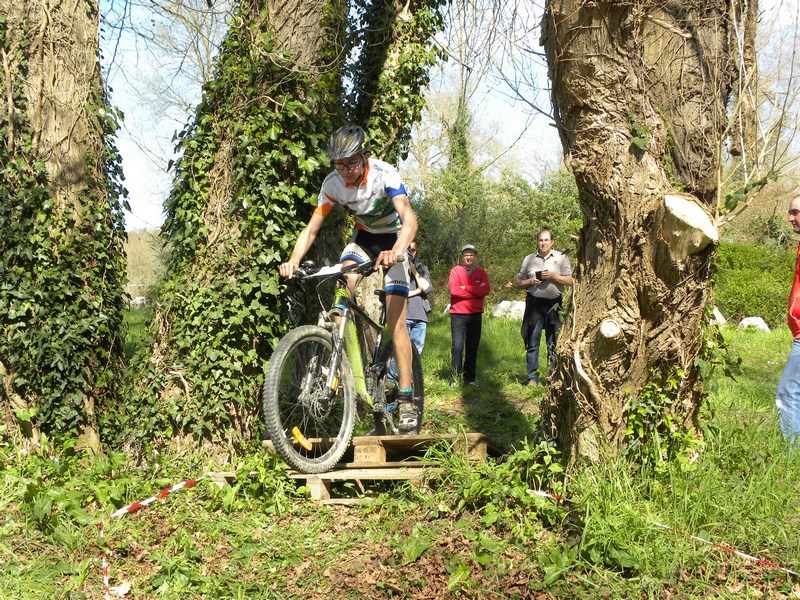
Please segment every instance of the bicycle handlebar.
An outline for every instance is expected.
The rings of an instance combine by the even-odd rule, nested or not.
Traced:
[[[350,273],[368,275],[376,271],[375,264],[377,259],[372,259],[363,263],[355,263],[345,267],[340,263],[330,266],[318,267],[312,264],[305,267],[301,266],[295,270],[292,279],[300,280],[317,277],[317,278],[330,277]],[[397,263],[405,262],[405,255],[400,253],[397,257]]]

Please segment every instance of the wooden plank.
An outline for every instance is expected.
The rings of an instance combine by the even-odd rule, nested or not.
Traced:
[[[372,467],[351,469],[335,470],[317,474],[307,474],[295,472],[290,472],[289,476],[295,479],[302,479],[317,478],[323,481],[328,481],[332,482],[341,481],[370,480],[404,480],[417,479],[424,473],[428,473],[442,471],[438,468],[409,467],[405,466],[403,467]]]
[[[470,461],[479,462],[485,462],[489,455],[496,456],[501,455],[502,451],[481,433],[467,433],[465,434],[450,434],[354,437],[352,441],[353,453],[352,462],[361,464],[368,463],[393,463],[405,460],[424,459],[425,452],[433,445],[443,442],[449,444],[453,452],[463,455]],[[348,462],[345,456],[345,464]]]
[[[417,480],[425,474],[442,471],[438,468],[406,467],[385,468],[373,467],[369,468],[337,470],[318,474],[307,474],[295,472],[289,472],[290,477],[303,482],[309,487],[311,498],[315,500],[327,501],[331,499],[331,485],[335,482],[351,481],[358,485],[360,492],[365,494],[366,490],[361,481],[366,480],[377,480],[400,481]]]
[[[341,470],[358,469],[384,467],[387,468],[399,468],[403,467],[407,468],[411,467],[416,468],[427,468],[438,467],[442,464],[438,461],[432,460],[423,460],[407,459],[398,461],[387,461],[382,463],[366,462],[358,462],[354,461],[337,465],[336,469]]]

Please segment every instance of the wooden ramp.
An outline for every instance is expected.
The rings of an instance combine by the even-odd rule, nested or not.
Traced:
[[[340,463],[334,470],[319,474],[309,474],[290,471],[290,476],[309,487],[312,499],[328,503],[351,504],[359,502],[363,499],[332,499],[332,484],[339,482],[352,482],[363,495],[367,490],[364,482],[394,480],[417,480],[424,474],[439,469],[438,461],[424,455],[434,444],[444,452],[461,453],[468,461],[485,462],[489,456],[500,456],[502,451],[481,433],[456,434],[355,437]]]

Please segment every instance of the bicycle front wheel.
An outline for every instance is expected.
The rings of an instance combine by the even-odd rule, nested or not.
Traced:
[[[317,326],[302,326],[290,332],[278,343],[268,365],[262,392],[263,416],[266,432],[277,452],[291,468],[304,473],[320,473],[332,469],[338,462],[350,444],[356,415],[355,391],[352,374],[344,353],[338,371],[338,385],[334,393],[329,390],[327,384],[332,362],[333,340],[329,331]]]

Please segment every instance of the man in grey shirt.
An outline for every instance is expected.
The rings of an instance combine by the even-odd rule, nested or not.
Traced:
[[[538,251],[524,258],[519,274],[514,281],[514,288],[527,290],[525,311],[523,319],[521,334],[525,343],[528,381],[528,385],[538,385],[540,381],[539,364],[539,349],[542,331],[544,328],[549,363],[551,370],[555,360],[554,351],[561,322],[559,312],[561,307],[563,288],[574,284],[569,260],[566,255],[553,249],[554,239],[551,230],[544,228],[537,235]]]

